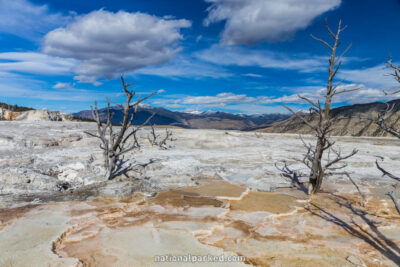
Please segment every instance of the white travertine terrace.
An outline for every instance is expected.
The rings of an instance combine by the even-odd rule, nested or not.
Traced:
[[[95,130],[95,124],[80,122],[57,122],[7,121],[0,124],[0,266],[117,266],[188,266],[187,263],[154,263],[154,255],[181,254],[243,255],[247,261],[233,264],[209,263],[195,264],[201,266],[242,266],[249,264],[266,266],[394,266],[400,244],[400,222],[393,205],[385,194],[394,182],[382,176],[373,164],[376,158],[384,158],[383,165],[390,170],[395,170],[400,158],[400,148],[398,139],[338,137],[337,142],[344,152],[359,148],[359,153],[347,161],[347,169],[366,197],[365,206],[360,205],[361,199],[353,185],[344,176],[326,178],[322,193],[311,200],[300,189],[290,189],[290,182],[275,166],[285,160],[291,170],[300,170],[304,167],[294,160],[302,157],[303,147],[297,135],[285,134],[255,134],[251,132],[172,129],[174,140],[166,151],[152,147],[147,140],[148,129],[143,129],[139,134],[142,149],[126,155],[124,166],[132,166],[126,173],[109,182],[104,181],[101,152],[97,140],[84,134],[84,130]],[[338,222],[348,224],[353,231],[363,229],[376,244],[385,244],[386,252],[379,251],[361,237],[346,231]],[[97,188],[81,198],[66,198],[87,186]],[[377,222],[376,227],[369,224],[364,215],[353,212],[345,203],[351,203],[352,207],[367,211],[367,219]],[[70,187],[64,192],[58,192],[60,183],[68,183]],[[149,197],[158,191],[162,191],[155,197]],[[157,129],[161,135],[165,129]],[[334,224],[331,215],[337,218]],[[42,203],[36,206],[25,205]]]

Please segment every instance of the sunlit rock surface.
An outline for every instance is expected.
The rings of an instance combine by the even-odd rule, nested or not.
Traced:
[[[22,112],[14,112],[10,110],[4,108],[0,108],[0,120],[5,120],[10,121],[8,120],[13,120],[22,114],[20,113]]]
[[[295,160],[302,159],[304,148],[297,135],[267,134],[256,134],[249,132],[172,129],[174,141],[168,143],[170,149],[164,150],[151,146],[147,139],[150,129],[142,129],[139,133],[139,139],[142,145],[141,149],[125,155],[123,168],[124,172],[116,180],[124,180],[126,184],[105,181],[102,154],[98,140],[85,134],[85,130],[95,132],[95,123],[68,122],[8,122],[2,121],[0,125],[0,206],[25,200],[30,201],[35,199],[39,202],[43,199],[48,200],[49,196],[64,200],[70,200],[59,192],[71,189],[78,190],[80,194],[79,201],[89,196],[112,195],[115,190],[124,197],[137,190],[153,192],[179,186],[193,186],[203,180],[212,179],[221,179],[245,185],[247,187],[264,191],[270,191],[276,188],[290,186],[291,180],[282,176],[283,160],[288,166],[287,172],[294,171],[307,173],[302,164]],[[394,139],[339,137],[336,144],[346,153],[356,147],[360,152],[348,160],[348,166],[345,170],[349,171],[360,186],[373,183],[389,186],[391,181],[382,177],[374,164],[375,160],[384,158],[383,166],[394,170],[400,159],[400,148],[399,141]],[[337,176],[329,179],[340,181],[348,180],[345,176]],[[103,182],[101,190],[96,186],[99,182]],[[161,136],[165,129],[156,129]],[[298,178],[305,181],[305,177]],[[355,190],[351,187],[347,190]]]
[[[311,199],[304,194],[304,188],[295,185],[280,170],[286,160],[289,170],[305,171],[295,159],[301,158],[303,150],[301,142],[296,135],[267,134],[258,135],[248,132],[172,129],[176,141],[170,142],[167,151],[152,147],[147,140],[148,129],[141,130],[139,137],[143,145],[141,149],[125,156],[127,171],[112,181],[105,181],[98,141],[85,135],[84,130],[95,131],[95,125],[90,123],[64,122],[0,122],[0,201],[0,266],[191,266],[186,262],[164,263],[155,261],[155,256],[176,255],[210,255],[228,257],[244,256],[244,262],[204,262],[195,264],[202,266],[392,266],[400,265],[400,217],[395,211],[393,203],[385,195],[394,183],[381,175],[374,166],[374,161],[384,159],[382,165],[394,171],[400,159],[399,142],[395,139],[362,138],[340,137],[337,142],[344,152],[357,148],[361,151],[348,161],[348,169],[366,199],[361,197],[345,176],[330,177],[325,181],[322,192]],[[66,188],[59,187],[67,182]],[[164,129],[158,129],[160,135]]]

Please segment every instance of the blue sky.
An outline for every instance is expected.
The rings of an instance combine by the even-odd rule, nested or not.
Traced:
[[[141,94],[158,91],[157,95],[148,100],[147,104],[185,112],[215,110],[246,114],[286,112],[279,104],[284,103],[296,109],[303,109],[307,106],[298,100],[297,93],[316,99],[321,98],[326,84],[328,61],[326,48],[310,38],[310,34],[329,40],[324,21],[327,17],[330,27],[335,29],[340,18],[348,27],[342,36],[342,49],[352,42],[352,47],[344,59],[338,79],[346,78],[344,86],[361,88],[355,93],[337,96],[335,105],[340,105],[388,100],[380,90],[399,86],[392,78],[384,75],[390,70],[384,68],[384,63],[391,54],[395,63],[400,63],[400,37],[398,23],[400,12],[400,0],[375,1],[335,0],[206,0],[88,1],[0,0],[0,102],[72,112],[86,109],[97,99],[102,106],[107,95],[116,101],[124,101],[118,76],[123,72],[128,82],[134,82],[134,89]],[[398,94],[389,98],[399,98]]]

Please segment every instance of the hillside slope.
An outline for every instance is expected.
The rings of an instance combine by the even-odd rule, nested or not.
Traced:
[[[378,128],[377,125],[367,120],[359,119],[362,118],[376,118],[377,114],[386,109],[386,105],[381,102],[374,102],[374,103],[350,105],[332,109],[331,115],[334,120],[332,128],[333,128],[332,135],[339,136],[374,136],[379,137],[392,136]],[[312,134],[313,132],[303,121],[296,117],[293,116],[283,121],[274,123],[266,128],[258,129],[256,131],[274,133],[289,133]],[[400,129],[400,100],[394,100],[387,103],[394,107],[388,118],[388,123]],[[307,115],[306,117],[312,124],[316,123],[316,115]]]

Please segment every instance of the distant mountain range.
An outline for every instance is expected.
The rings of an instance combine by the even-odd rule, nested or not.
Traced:
[[[143,124],[150,115],[155,114],[151,121],[151,124],[158,125],[166,125],[192,129],[213,129],[236,130],[251,130],[267,126],[275,122],[287,119],[291,115],[285,114],[268,114],[256,115],[234,114],[223,112],[210,111],[199,113],[190,113],[171,111],[164,108],[147,106],[140,106],[136,115],[134,122],[135,125]],[[121,124],[123,117],[120,107],[112,107],[111,113],[115,113],[111,122],[115,124]],[[92,115],[90,110],[85,110],[73,114],[75,118],[84,119],[92,119]],[[104,120],[106,120],[107,114],[107,109],[99,109],[100,117]]]
[[[265,114],[255,115],[235,114],[223,112],[208,111],[199,113],[190,113],[171,111],[164,108],[147,106],[141,106],[138,111],[134,124],[138,125],[143,124],[153,113],[155,114],[150,123],[154,125],[173,126],[191,129],[213,129],[255,131],[275,133],[287,133],[314,134],[305,123],[293,115],[285,114]],[[331,116],[333,119],[333,128],[332,135],[341,136],[389,136],[391,135],[383,131],[370,121],[359,118],[375,117],[381,112],[385,110],[386,106],[384,102],[373,102],[373,103],[349,105],[331,109]],[[53,119],[49,111],[42,110],[35,113],[32,108],[22,107],[0,103],[0,120],[7,119],[4,115],[11,112],[15,117],[21,115],[20,119],[47,120],[63,120],[58,118]],[[389,105],[394,107],[388,117],[388,124],[400,130],[400,99],[387,102]],[[72,114],[77,120],[92,121],[92,115],[90,110],[85,110]],[[120,108],[113,106],[112,111],[114,114],[112,122],[119,125],[122,121],[123,115]],[[308,114],[304,116],[312,123],[316,123],[316,116]],[[99,112],[102,119],[105,120],[107,115],[106,109],[100,109]],[[59,113],[67,119],[68,115]]]
[[[360,118],[376,118],[378,114],[386,109],[386,105],[381,102],[372,102],[374,103],[352,105],[339,107],[331,110],[331,116],[333,119],[333,130],[332,135],[341,136],[392,136],[381,129],[375,124],[368,120],[362,119]],[[292,116],[285,120],[273,123],[267,127],[258,129],[256,131],[274,133],[290,133],[313,134],[313,131],[301,120],[295,116]],[[394,105],[392,112],[388,114],[388,124],[400,130],[400,99],[387,102],[391,107]],[[307,120],[313,124],[317,121],[315,115],[306,115]]]

